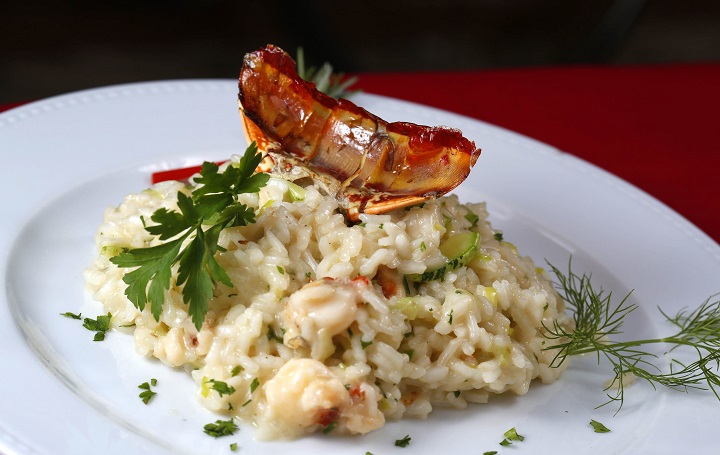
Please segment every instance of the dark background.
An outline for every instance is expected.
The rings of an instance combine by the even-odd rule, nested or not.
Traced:
[[[303,45],[308,63],[331,62],[339,70],[349,73],[508,68],[579,64],[653,64],[720,61],[720,0],[430,0],[396,1],[387,0],[339,1],[271,1],[185,0],[23,1],[5,2],[0,11],[0,103],[22,102],[91,87],[138,81],[189,78],[236,78],[245,53],[272,42],[294,55],[297,47]]]

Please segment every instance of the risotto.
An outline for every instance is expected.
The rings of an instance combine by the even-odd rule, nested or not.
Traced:
[[[216,258],[235,286],[216,285],[202,329],[195,329],[179,287],[171,285],[158,321],[147,306],[141,313],[125,296],[124,270],[108,260],[123,248],[143,248],[159,243],[143,226],[158,208],[177,210],[177,191],[190,193],[184,182],[162,182],[140,193],[130,195],[116,208],[108,209],[96,237],[99,254],[84,276],[94,296],[112,315],[113,327],[134,325],[133,332],[137,353],[188,371],[197,386],[197,397],[207,409],[255,425],[258,439],[290,439],[318,431],[360,435],[382,427],[387,420],[426,417],[435,406],[463,408],[470,403],[485,403],[493,393],[525,394],[534,378],[548,383],[557,379],[566,363],[551,368],[554,352],[544,351],[543,326],[571,324],[563,304],[542,271],[491,228],[484,203],[462,204],[452,195],[382,215],[360,215],[360,223],[348,225],[335,200],[309,181],[303,188],[275,176],[258,193],[241,195],[241,201],[256,211],[256,223],[227,229],[221,233]],[[479,233],[477,246],[461,265],[429,281],[418,281],[424,272],[441,268],[449,262],[440,249],[444,242],[465,232]],[[228,388],[213,387],[224,382]]]

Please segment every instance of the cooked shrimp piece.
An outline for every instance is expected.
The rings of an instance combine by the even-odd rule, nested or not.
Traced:
[[[239,80],[239,102],[248,141],[255,141],[266,156],[260,170],[270,170],[291,177],[309,176],[325,181],[328,189],[342,205],[351,220],[357,220],[360,213],[376,214],[411,205],[446,194],[466,179],[480,152],[473,142],[465,138],[459,130],[446,127],[429,127],[406,122],[388,122],[344,99],[336,100],[318,91],[313,84],[303,80],[298,76],[293,59],[280,48],[270,45],[245,56]]]
[[[307,284],[302,288],[291,295],[281,315],[282,324],[285,329],[284,338],[284,344],[295,349],[305,346],[311,348],[311,356],[321,361],[334,353],[334,346],[331,338],[347,329],[354,321],[357,310],[357,306],[362,300],[360,293],[360,286],[369,286],[367,280],[357,280],[324,278]]]
[[[266,418],[271,422],[275,422],[285,428],[287,437],[293,437],[308,432],[314,431],[316,426],[325,427],[338,422],[340,415],[352,402],[349,392],[339,378],[334,375],[324,364],[317,360],[302,358],[298,358],[290,360],[279,369],[276,375],[265,384],[263,389],[267,400],[268,406]]]
[[[382,427],[385,422],[385,417],[378,407],[379,397],[375,389],[369,383],[364,382],[350,388],[350,395],[352,399],[351,406],[342,414],[342,421],[345,426],[350,432],[364,434]]]

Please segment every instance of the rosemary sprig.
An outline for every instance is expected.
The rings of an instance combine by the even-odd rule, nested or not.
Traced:
[[[557,352],[550,366],[558,367],[570,356],[591,353],[596,353],[599,362],[603,356],[612,364],[615,376],[605,390],[609,399],[598,407],[616,402],[620,411],[624,401],[625,381],[630,375],[645,380],[655,388],[661,386],[683,391],[690,389],[711,390],[720,401],[720,301],[717,294],[710,297],[693,311],[683,310],[673,317],[660,310],[663,316],[678,329],[673,335],[663,338],[613,342],[612,337],[622,334],[622,326],[626,317],[637,309],[637,305],[629,303],[630,293],[617,304],[612,303],[612,293],[605,294],[603,290],[594,289],[588,275],[576,275],[569,265],[567,275],[554,266],[549,264],[557,278],[558,291],[573,313],[575,328],[570,330],[556,322],[546,329],[546,338],[555,342],[544,349]],[[669,353],[682,346],[690,348],[697,356],[697,360],[687,365],[675,359],[670,360],[669,371],[665,371],[654,363],[659,357],[644,348],[654,344],[666,344],[670,346]]]
[[[357,77],[353,77],[345,78],[344,73],[333,73],[333,66],[326,61],[319,69],[313,66],[306,68],[305,64],[304,51],[302,47],[298,47],[297,52],[297,71],[299,76],[306,81],[314,83],[318,90],[333,98],[344,98],[356,92],[355,90],[348,90],[351,86],[357,82]]]

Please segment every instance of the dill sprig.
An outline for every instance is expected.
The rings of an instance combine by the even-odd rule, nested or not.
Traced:
[[[345,78],[344,73],[333,73],[333,66],[326,61],[319,69],[313,66],[306,68],[305,64],[304,51],[302,47],[298,47],[297,52],[297,71],[299,76],[303,79],[314,84],[318,90],[333,98],[345,98],[357,91],[347,89],[357,82],[357,77],[353,77]]]
[[[555,342],[544,349],[557,352],[550,366],[558,367],[570,356],[592,353],[596,354],[599,362],[604,357],[613,365],[614,377],[605,390],[609,399],[598,407],[616,402],[620,411],[624,401],[626,380],[632,376],[645,380],[655,388],[662,386],[681,391],[690,389],[711,390],[720,401],[720,303],[717,294],[711,296],[694,310],[683,309],[673,317],[659,309],[663,315],[677,330],[673,335],[661,338],[626,341],[615,341],[611,338],[621,334],[623,321],[639,307],[629,302],[630,292],[617,304],[612,303],[612,294],[594,288],[589,275],[576,275],[569,264],[567,275],[549,263],[557,279],[558,291],[572,312],[575,325],[574,329],[569,329],[556,322],[546,329],[545,337]],[[669,345],[668,354],[682,346],[687,347],[697,355],[697,361],[687,364],[673,358],[669,362],[669,372],[656,365],[658,355],[647,351],[645,347],[655,344]]]

